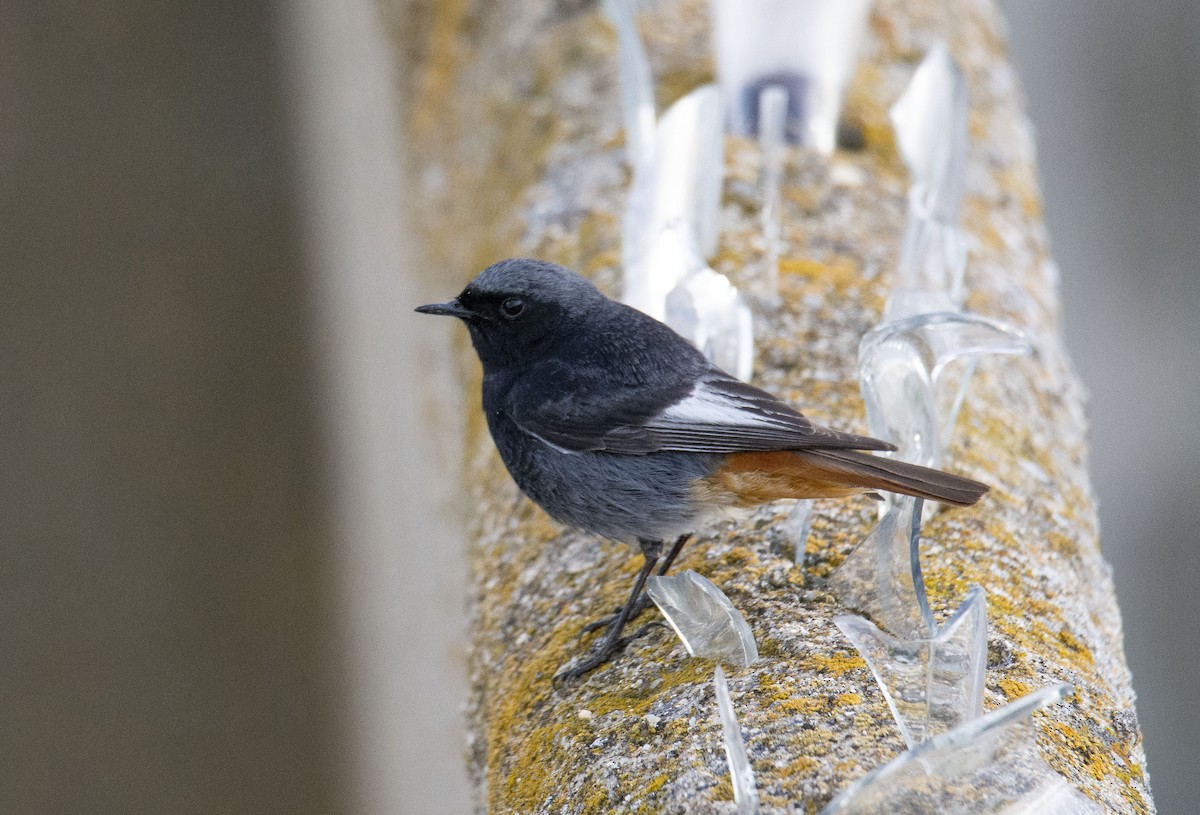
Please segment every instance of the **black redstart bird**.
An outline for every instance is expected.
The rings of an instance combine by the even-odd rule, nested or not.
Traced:
[[[556,520],[615,540],[639,545],[645,559],[628,600],[618,612],[586,630],[607,625],[606,635],[587,657],[559,675],[575,679],[611,658],[631,640],[620,635],[627,621],[646,608],[643,586],[662,556],[665,541],[675,541],[657,573],[665,573],[692,532],[723,512],[776,500],[838,497],[883,490],[959,505],[972,505],[990,488],[964,477],[869,454],[896,449],[887,442],[821,427],[766,392],[742,382],[712,365],[693,345],[659,321],[604,296],[591,283],[568,269],[532,259],[509,259],[486,268],[452,301],[418,307],[418,313],[454,316],[464,321],[483,368],[482,400],[489,428],[503,461],[520,489]]]

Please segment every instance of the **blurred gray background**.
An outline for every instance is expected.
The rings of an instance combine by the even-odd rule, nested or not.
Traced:
[[[1024,83],[1037,135],[1039,162],[1053,251],[1061,268],[1066,341],[1091,397],[1092,476],[1099,499],[1102,547],[1113,565],[1154,794],[1161,813],[1200,813],[1200,787],[1196,775],[1200,753],[1200,708],[1190,703],[1200,689],[1200,279],[1200,4],[1192,0],[1113,1],[1048,3],[1043,0],[1001,0],[1009,21],[1013,60]]]
[[[415,326],[408,310],[453,286],[422,264],[404,226],[413,200],[395,130],[399,110],[391,45],[372,0],[160,4],[113,0],[90,10],[55,2],[0,3],[0,440],[7,462],[0,475],[0,812],[465,813],[458,705],[465,692],[461,639],[461,504],[452,480],[457,418],[431,406],[456,397],[446,358],[451,326]],[[1163,813],[1200,812],[1195,772],[1200,715],[1190,696],[1200,687],[1199,433],[1200,323],[1200,4],[1190,0],[1072,3],[1002,0],[1037,131],[1049,226],[1060,265],[1067,341],[1092,396],[1093,473],[1101,504],[1103,546],[1114,565],[1155,795]]]

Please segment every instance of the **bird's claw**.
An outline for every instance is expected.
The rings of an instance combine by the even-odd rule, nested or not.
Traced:
[[[590,651],[580,663],[564,665],[553,677],[555,684],[576,680],[598,667],[610,661],[633,641],[643,636],[653,628],[665,627],[665,623],[656,620],[642,625],[632,633],[623,637],[607,638]]]
[[[593,621],[583,626],[580,631],[579,639],[597,630],[611,626],[619,617],[624,607],[617,606],[610,614]],[[628,617],[628,621],[633,621],[650,607],[651,600],[643,594],[634,606]]]

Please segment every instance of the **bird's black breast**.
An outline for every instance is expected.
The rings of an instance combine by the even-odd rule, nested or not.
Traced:
[[[521,392],[520,383],[510,376],[484,376],[484,403],[489,428],[503,462],[519,488],[556,520],[619,541],[632,542],[638,538],[666,539],[693,529],[697,518],[709,508],[698,506],[693,493],[693,483],[715,471],[722,457],[706,454],[669,452],[635,455],[590,451],[570,451],[528,432],[514,418],[514,401]]]

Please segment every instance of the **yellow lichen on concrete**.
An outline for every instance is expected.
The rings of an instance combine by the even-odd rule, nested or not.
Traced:
[[[942,20],[952,11],[951,47],[971,85],[971,173],[963,222],[971,243],[967,308],[1028,330],[1038,348],[1032,358],[981,363],[945,460],[949,468],[990,482],[994,489],[976,508],[941,512],[922,531],[926,581],[935,614],[945,620],[974,584],[986,588],[989,606],[989,709],[1057,680],[1074,684],[1076,696],[1037,718],[1044,753],[1057,770],[1113,812],[1152,812],[1109,580],[1101,565],[1087,471],[1081,397],[1056,333],[1058,312],[1028,144],[1009,83],[992,80],[1004,46],[989,2],[878,0],[845,110],[863,145],[828,159],[796,147],[785,151],[780,309],[756,314],[756,382],[800,407],[816,421],[860,433],[867,429],[855,371],[858,341],[879,319],[899,252],[907,179],[886,116]],[[471,556],[473,773],[494,813],[660,812],[686,799],[688,811],[707,812],[732,798],[711,687],[713,663],[689,658],[669,630],[652,630],[612,664],[567,687],[550,682],[555,671],[580,653],[579,629],[623,600],[640,558],[633,552],[560,527],[518,494],[490,444],[476,404],[470,405],[468,449],[478,524]],[[420,88],[408,122],[422,170],[427,251],[434,264],[458,283],[502,255],[536,255],[580,269],[611,295],[620,289],[620,228],[627,184],[612,31],[592,5],[518,0],[503,4],[425,4]],[[903,745],[866,664],[831,623],[841,609],[823,583],[872,527],[875,507],[865,500],[817,502],[806,571],[792,564],[781,524],[787,508],[766,507],[743,519],[700,531],[679,564],[710,577],[743,612],[760,643],[760,662],[728,673],[765,811],[815,812],[848,782],[893,757]],[[710,263],[753,298],[763,278],[758,146],[750,139],[730,139],[720,249]],[[660,107],[712,76],[704,0],[681,0],[639,20],[657,76]]]
[[[907,171],[900,155],[888,114],[889,101],[882,98],[878,92],[882,79],[881,69],[878,65],[867,62],[860,63],[847,89],[843,116],[862,136],[864,150],[876,159],[875,171],[888,173],[899,178],[907,177]]]
[[[845,652],[828,654],[810,654],[801,659],[798,666],[804,670],[834,675],[840,675],[850,671],[864,671],[867,667],[864,659],[856,653]]]
[[[1036,689],[1030,685],[1007,676],[997,680],[995,684],[1002,693],[1007,701],[1014,701],[1027,695],[1033,692]]]
[[[1048,740],[1057,747],[1058,754],[1065,755],[1069,763],[1099,782],[1118,779],[1125,784],[1125,790],[1132,781],[1144,782],[1144,772],[1140,764],[1128,760],[1127,750],[1114,751],[1110,746],[1090,732],[1059,722],[1051,722],[1047,728]],[[1123,796],[1129,804],[1136,806],[1139,802],[1131,791]]]
[[[844,291],[851,286],[861,284],[861,271],[849,260],[845,258],[834,259],[830,262],[822,263],[806,258],[785,257],[780,259],[779,266],[780,274],[795,275],[830,286],[839,291]]]
[[[433,17],[428,34],[428,42],[425,49],[426,57],[420,72],[419,87],[411,114],[411,120],[416,141],[420,143],[429,140],[443,119],[442,113],[445,101],[451,94],[458,61],[464,56],[460,38],[462,28],[469,6],[466,0],[449,0],[430,5]]]

